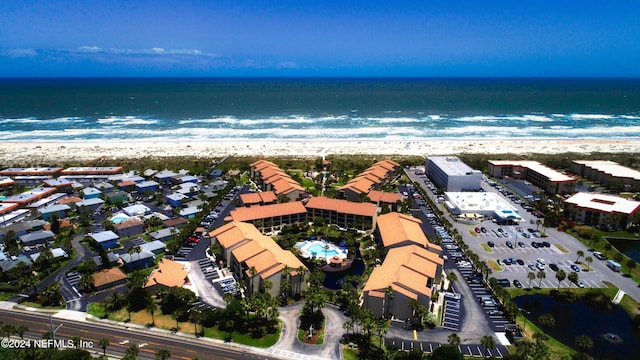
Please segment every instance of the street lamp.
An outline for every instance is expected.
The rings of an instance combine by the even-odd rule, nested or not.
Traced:
[[[63,323],[60,323],[57,328],[54,329],[53,324],[52,315],[50,315],[49,318],[50,322],[51,334],[53,340],[55,343],[55,334],[59,328],[63,326]]]

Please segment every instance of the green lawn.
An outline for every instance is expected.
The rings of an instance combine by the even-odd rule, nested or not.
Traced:
[[[14,293],[6,292],[0,292],[0,301],[6,301],[16,295]]]
[[[247,334],[240,334],[235,332],[231,333],[214,328],[205,328],[204,333],[206,338],[207,337],[224,340],[229,338],[230,334],[232,342],[245,345],[257,347],[264,348],[270,347],[278,341],[280,334],[280,326],[275,334],[268,334],[261,338],[253,338]]]
[[[357,349],[353,349],[345,347],[343,347],[342,350],[343,360],[358,360],[359,358],[359,352]]]

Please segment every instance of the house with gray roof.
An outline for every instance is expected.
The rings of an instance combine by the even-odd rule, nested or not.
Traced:
[[[128,253],[121,254],[120,257],[123,263],[123,266],[128,270],[130,270],[146,268],[152,265],[155,259],[155,256],[152,252],[144,250],[138,253],[134,252],[130,254]]]
[[[156,255],[163,253],[165,251],[166,245],[162,241],[154,240],[155,241],[148,242],[141,245],[140,246],[141,250],[150,252]]]
[[[32,246],[38,244],[44,244],[55,240],[55,235],[52,231],[46,230],[41,230],[23,235],[18,238],[21,243],[25,246]]]
[[[175,234],[179,234],[178,230],[172,227],[168,227],[170,228],[164,228],[157,231],[150,232],[149,235],[153,240],[162,241],[162,242],[166,242],[174,238]]]
[[[102,249],[106,250],[114,248],[118,246],[119,237],[115,232],[108,230],[110,231],[106,231],[95,233],[89,234],[89,237],[96,241],[100,245]]]

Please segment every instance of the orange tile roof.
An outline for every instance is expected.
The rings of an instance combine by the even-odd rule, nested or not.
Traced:
[[[279,167],[274,163],[266,160],[260,159],[262,160],[259,160],[250,164],[250,167],[256,169],[254,170],[259,170],[264,168],[267,167]]]
[[[249,204],[268,203],[277,202],[277,197],[273,191],[262,191],[264,192],[259,192],[244,194],[240,194],[240,198],[243,204]]]
[[[110,269],[104,269],[91,275],[93,279],[93,283],[95,287],[100,287],[104,286],[121,281],[127,278],[127,275],[122,272],[119,268],[112,268]]]
[[[158,268],[151,273],[144,287],[149,287],[158,284],[168,287],[182,287],[185,283],[187,279],[188,273],[185,269],[184,266],[174,261],[162,258],[158,266]]]
[[[356,215],[373,217],[377,212],[377,208],[374,204],[368,203],[363,203],[351,202],[346,200],[334,199],[323,197],[313,197],[307,202],[306,207],[309,208],[334,211],[341,213]]]
[[[63,204],[76,203],[82,201],[82,199],[78,197],[68,197],[57,201],[58,204]]]
[[[286,172],[273,163],[265,160],[260,160],[250,164],[252,170],[260,172],[260,176],[264,183],[272,185],[276,194],[288,194],[296,190],[304,191],[303,187],[289,176]]]
[[[299,214],[306,214],[307,211],[304,205],[300,202],[286,202],[288,203],[271,204],[267,205],[238,208],[231,211],[230,215],[234,221],[250,221],[269,218]]]
[[[390,286],[395,290],[404,293],[417,295],[420,294],[427,296],[431,296],[431,290],[426,286],[429,278],[434,279],[439,277],[438,271],[445,262],[437,254],[428,250],[415,245],[411,245],[390,249],[382,265],[374,269],[362,291],[382,291]]]
[[[371,190],[368,194],[369,199],[374,202],[380,202],[394,204],[402,200],[403,196],[402,194],[396,193],[387,192],[375,190]]]
[[[137,218],[131,218],[129,219],[121,222],[117,224],[114,224],[114,228],[118,230],[130,228],[142,225],[144,225],[144,223],[141,219]]]
[[[116,185],[119,187],[131,186],[135,186],[136,184],[136,182],[132,180],[125,180],[120,182]]]
[[[391,212],[377,217],[377,226],[384,246],[389,247],[408,241],[415,243],[426,248],[429,242],[421,227],[421,220],[408,215],[402,214],[395,212]]]
[[[211,232],[211,237],[216,236],[224,250],[239,244],[239,246],[231,251],[236,261],[243,262],[250,268],[254,267],[257,271],[256,275],[266,278],[281,270],[286,265],[292,269],[296,269],[302,266],[306,268],[302,262],[294,255],[290,251],[282,249],[273,239],[260,233],[260,231],[251,224],[234,221],[223,226]],[[250,277],[250,273],[246,274]]]
[[[298,183],[290,178],[286,178],[282,177],[272,183],[273,189],[275,194],[279,195],[284,193],[285,195],[297,190],[300,191],[306,190]]]

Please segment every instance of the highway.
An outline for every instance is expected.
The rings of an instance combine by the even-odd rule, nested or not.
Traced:
[[[56,340],[64,339],[68,340],[75,336],[80,336],[84,341],[93,341],[93,349],[86,349],[93,353],[102,354],[102,349],[98,346],[100,339],[106,338],[111,342],[107,349],[107,355],[114,357],[122,357],[130,346],[136,344],[141,348],[137,359],[155,359],[155,353],[163,347],[171,352],[171,359],[183,359],[202,358],[219,360],[226,359],[277,359],[263,354],[256,354],[245,348],[237,348],[232,344],[222,344],[202,339],[190,338],[151,330],[147,331],[136,328],[129,329],[100,322],[83,322],[57,318],[52,319]],[[0,319],[4,324],[25,325],[30,329],[25,335],[25,339],[41,339],[44,333],[51,330],[51,324],[48,314],[14,310],[0,310]]]

